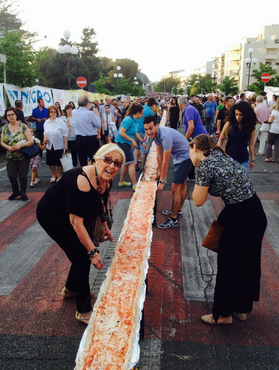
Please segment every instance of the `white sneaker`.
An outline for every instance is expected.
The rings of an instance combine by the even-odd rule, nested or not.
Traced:
[[[34,183],[35,185],[39,183],[40,181],[39,177],[38,179],[37,177],[34,181]]]
[[[35,183],[31,181],[30,183],[30,187],[33,188],[34,188]]]

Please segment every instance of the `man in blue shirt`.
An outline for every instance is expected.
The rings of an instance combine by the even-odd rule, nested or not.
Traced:
[[[213,95],[211,94],[208,95],[208,99],[204,104],[204,106],[206,118],[206,127],[209,134],[212,135],[213,133],[213,129],[215,118],[216,111],[217,107],[217,103],[213,100]]]
[[[99,144],[101,127],[101,121],[98,110],[95,107],[92,112],[90,109],[90,102],[87,96],[86,95],[79,97],[78,101],[79,109],[73,110],[73,125],[75,129],[76,137],[76,147],[79,159],[80,165],[86,167],[88,158],[93,162],[93,157],[96,152],[99,148]]]
[[[186,96],[181,96],[178,100],[179,105],[182,112],[185,135],[185,137],[188,141],[190,138],[194,138],[200,134],[208,134],[202,122],[201,117],[198,110],[188,102],[188,100]],[[193,165],[189,172],[188,176],[189,176],[188,180],[190,181],[194,181],[195,177],[195,169]]]
[[[167,229],[177,227],[178,225],[177,217],[182,215],[182,209],[187,193],[187,179],[188,173],[192,165],[189,154],[189,144],[185,137],[178,131],[167,127],[160,127],[154,123],[154,116],[146,116],[144,120],[144,126],[146,135],[151,139],[153,139],[157,147],[157,157],[159,173],[159,178],[160,178],[157,190],[163,190],[167,175],[170,156],[172,155],[174,167],[174,174],[172,186],[172,210],[163,210],[163,214],[169,216],[165,222],[157,225],[158,228],[163,229]]]
[[[149,115],[154,116],[154,111],[153,113],[152,107],[156,107],[156,101],[153,97],[149,98],[146,105],[144,105],[144,109],[142,118],[136,120],[137,124],[137,131],[143,140],[145,137],[145,131],[143,121],[144,123],[144,118]],[[138,145],[135,150],[134,154],[135,158],[135,161],[136,171],[139,171],[138,161],[139,159],[139,154],[141,151],[141,161],[142,169],[144,168],[147,154],[148,151],[144,149],[143,145],[137,140]]]
[[[35,121],[36,123],[36,137],[40,140],[42,145],[43,145],[44,135],[44,122],[49,118],[48,115],[47,108],[44,107],[44,99],[40,98],[37,100],[38,104],[37,108],[33,109],[31,119]],[[41,149],[40,152],[40,157],[42,157],[43,153]]]

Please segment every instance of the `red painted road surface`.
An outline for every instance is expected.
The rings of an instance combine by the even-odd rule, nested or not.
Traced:
[[[162,340],[192,343],[211,344],[214,336],[214,344],[227,345],[239,345],[255,347],[278,347],[279,339],[279,286],[278,282],[279,272],[279,258],[265,237],[263,244],[262,263],[261,298],[260,302],[255,304],[253,311],[245,323],[239,321],[235,319],[233,325],[228,326],[210,327],[201,322],[200,316],[210,311],[210,304],[205,302],[189,301],[184,301],[183,290],[180,234],[179,229],[161,230],[153,227],[153,238],[148,279],[148,291],[145,304],[145,312],[146,338],[158,338]],[[17,286],[9,296],[0,296],[0,313],[1,321],[0,334],[53,336],[66,337],[81,337],[85,327],[74,320],[75,307],[75,301],[62,301],[60,293],[65,281],[70,265],[69,261],[57,245],[53,243],[46,253]],[[4,250],[31,226],[36,222],[35,208],[43,193],[31,193],[29,203],[0,223],[0,233],[1,237],[0,252]],[[166,219],[160,211],[169,207],[171,200],[171,192],[165,191],[163,197],[161,193],[158,198],[158,204],[157,223]],[[131,191],[125,192],[112,192],[112,202],[114,206],[119,199],[129,199],[132,195]],[[259,194],[261,200],[272,200],[279,206],[279,193]],[[210,197],[216,216],[223,207],[221,200]],[[0,200],[8,199],[8,193],[0,193]],[[21,254],[19,249],[17,258],[21,259]]]

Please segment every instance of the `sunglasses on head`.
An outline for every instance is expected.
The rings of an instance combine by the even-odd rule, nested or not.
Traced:
[[[121,162],[117,160],[113,161],[110,157],[104,157],[102,158],[105,163],[111,165],[109,164],[114,163],[114,166],[118,168],[121,168],[122,164]]]

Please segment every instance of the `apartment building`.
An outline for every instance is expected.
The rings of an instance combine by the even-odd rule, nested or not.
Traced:
[[[224,72],[224,76],[234,77],[234,79],[238,82],[239,92],[247,91],[248,81],[250,85],[255,82],[253,77],[251,76],[253,69],[258,69],[260,62],[266,65],[272,66],[277,72],[279,75],[279,24],[277,25],[266,26],[261,29],[259,34],[254,38],[245,37],[242,43],[229,47],[225,53],[224,58],[224,63],[223,68]],[[252,60],[249,74],[249,67],[245,60],[250,56]],[[249,55],[248,49],[250,52],[253,48],[253,53]],[[218,75],[218,82],[222,79]],[[257,59],[256,64],[252,59]],[[220,63],[220,69],[222,69],[222,63]]]

